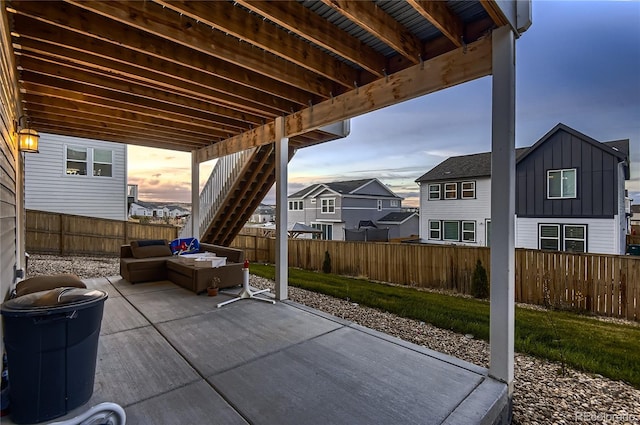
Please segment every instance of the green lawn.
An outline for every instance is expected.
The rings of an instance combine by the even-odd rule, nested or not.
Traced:
[[[562,311],[536,311],[516,307],[515,340],[515,351],[563,363],[575,369],[598,374],[617,380],[622,380],[640,389],[640,327],[602,322],[585,315]],[[387,285],[366,280],[289,268],[289,285],[321,293],[387,311],[397,315],[430,323],[440,328],[447,329],[463,334],[472,334],[476,337],[489,341],[489,303],[485,301],[420,291],[410,288]],[[251,264],[251,273],[274,280],[275,267],[271,265]]]

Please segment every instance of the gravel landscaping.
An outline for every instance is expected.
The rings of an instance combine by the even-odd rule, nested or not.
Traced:
[[[640,424],[640,390],[623,383],[569,369],[565,375],[561,374],[562,365],[521,354],[515,354],[515,378],[513,400],[513,424],[567,424],[582,423],[605,424]],[[474,339],[472,335],[461,335],[417,321],[403,318],[388,313],[324,295],[296,288],[289,287],[289,299],[359,324],[464,360],[488,368],[489,348],[486,342]],[[118,276],[118,258],[60,257],[41,255],[31,255],[28,265],[28,276],[61,273],[74,273],[83,278]],[[251,275],[251,285],[258,288],[273,288],[274,282]]]

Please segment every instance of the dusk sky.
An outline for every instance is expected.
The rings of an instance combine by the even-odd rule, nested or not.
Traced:
[[[516,43],[516,146],[530,146],[560,122],[599,141],[629,139],[631,150],[631,180],[626,184],[635,203],[640,203],[640,1],[533,1],[533,25]],[[417,206],[419,202],[416,179],[448,157],[489,151],[491,131],[491,76],[359,117],[351,120],[351,133],[347,138],[299,150],[289,165],[289,194],[315,183],[376,177],[405,199],[403,206]],[[138,184],[141,200],[190,202],[190,154],[135,146],[128,146],[128,183]],[[206,180],[215,161],[209,161],[200,167],[202,183]],[[273,188],[263,203],[271,204],[276,201]]]

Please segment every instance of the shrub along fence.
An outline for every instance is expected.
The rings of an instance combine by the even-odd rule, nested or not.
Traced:
[[[640,257],[587,254],[575,254],[522,249],[517,249],[515,257],[515,301],[557,308],[579,310],[630,320],[640,320]],[[362,277],[374,280],[425,288],[450,290],[470,295],[473,272],[478,258],[490,276],[490,249],[483,247],[443,246],[416,244],[402,244],[313,240],[309,239],[288,239],[288,266],[321,271],[326,252],[330,253],[332,273]],[[238,235],[231,246],[243,249],[247,258],[251,261],[275,263],[275,239],[253,235]]]
[[[122,221],[30,210],[26,210],[26,251],[30,253],[41,253],[61,255],[104,255],[117,256],[120,252],[120,246],[133,240],[142,239],[163,239],[172,240],[178,237],[178,228],[166,225],[147,225]]]

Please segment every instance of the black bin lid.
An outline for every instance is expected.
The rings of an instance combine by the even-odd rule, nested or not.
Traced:
[[[0,314],[13,317],[22,316],[22,317],[48,315],[54,314],[91,307],[97,302],[102,302],[107,298],[108,294],[103,291],[92,289],[69,287],[61,287],[50,290],[32,293],[9,300],[2,304],[0,308]]]

